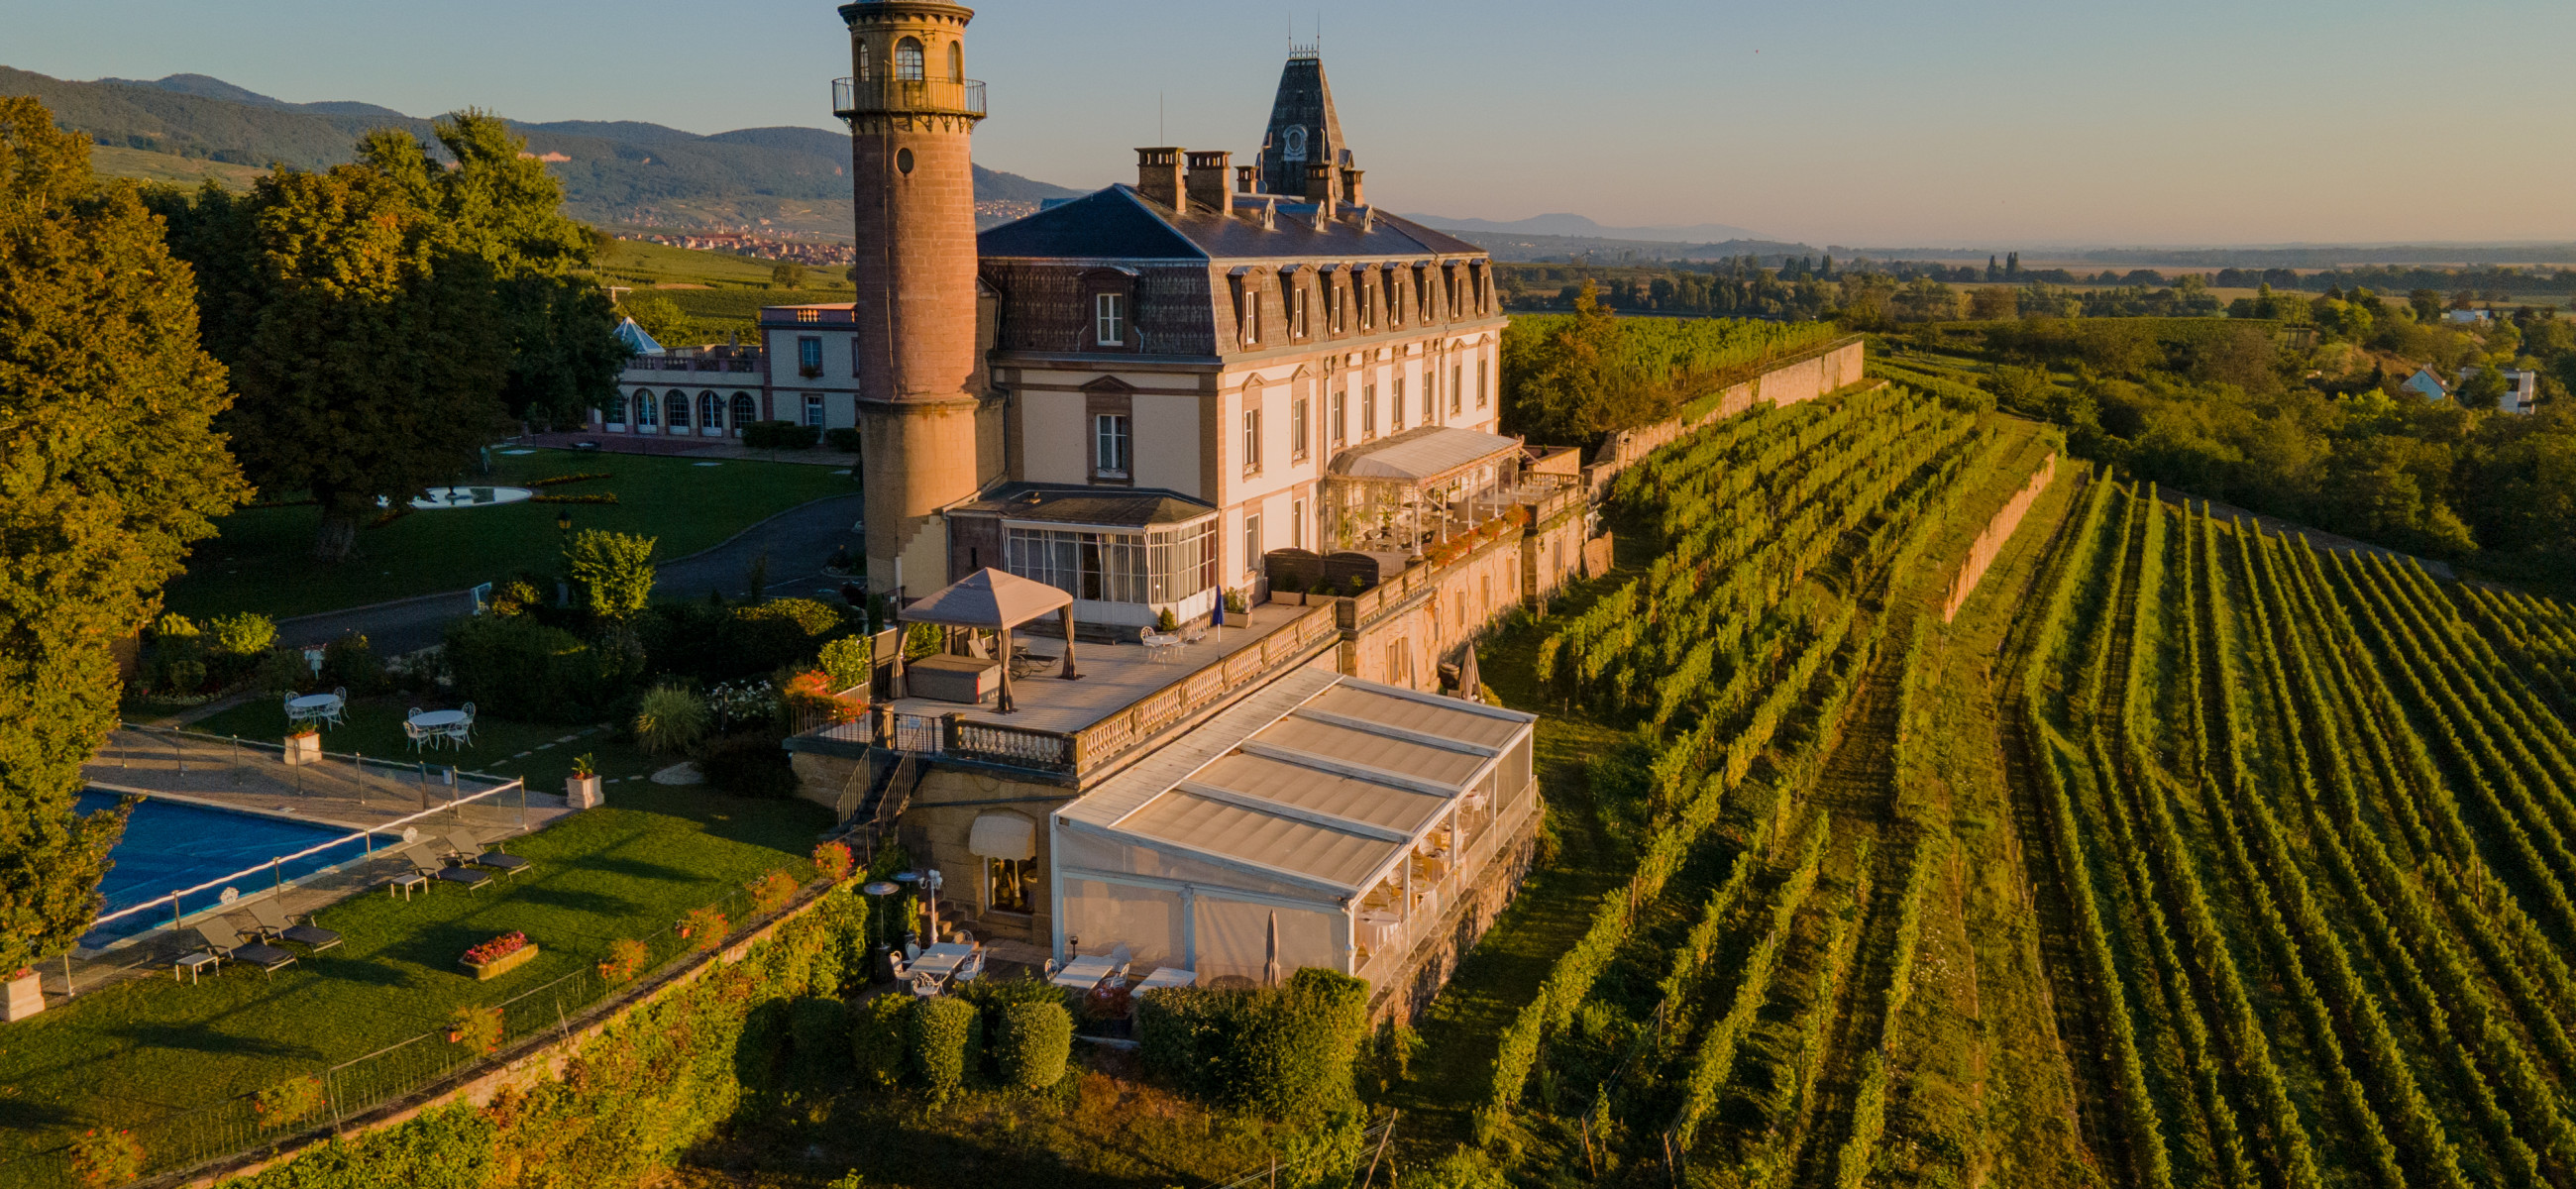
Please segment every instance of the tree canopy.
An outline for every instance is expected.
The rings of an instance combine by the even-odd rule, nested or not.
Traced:
[[[611,305],[579,271],[596,247],[588,228],[559,214],[560,189],[499,119],[470,110],[434,126],[453,168],[433,161],[429,147],[399,130],[379,130],[360,140],[357,161],[318,173],[278,170],[240,197],[209,186],[190,195],[164,189],[153,197],[172,223],[172,245],[203,273],[208,346],[231,366],[240,400],[225,421],[248,473],[265,489],[306,491],[324,511],[315,555],[333,560],[348,556],[363,521],[454,474],[510,417],[570,417],[611,397],[624,355]]]
[[[199,347],[195,278],[165,248],[162,229],[129,182],[99,187],[90,169],[88,138],[56,130],[51,114],[32,98],[0,98],[0,975],[67,948],[98,912],[107,851],[122,831],[122,813],[75,814],[84,764],[115,724],[119,684],[109,642],[136,633],[159,609],[159,587],[179,570],[187,543],[213,535],[212,521],[250,494],[212,422],[227,401],[224,367]]]

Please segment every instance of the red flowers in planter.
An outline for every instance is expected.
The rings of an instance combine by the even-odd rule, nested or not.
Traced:
[[[480,967],[526,947],[528,940],[524,933],[516,930],[471,948],[463,956],[465,963]]]
[[[842,842],[824,842],[815,847],[812,856],[817,870],[833,883],[837,884],[848,878],[854,868],[854,858],[849,847]]]

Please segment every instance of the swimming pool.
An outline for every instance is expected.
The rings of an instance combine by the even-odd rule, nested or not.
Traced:
[[[111,852],[112,867],[102,883],[106,915],[354,832],[344,829],[151,797],[134,808],[123,836]],[[167,905],[107,923],[81,938],[82,947],[95,949],[172,921]],[[364,855],[362,843],[354,840],[283,865],[280,874],[287,881]],[[87,789],[77,805],[82,814],[114,807],[120,798],[114,794]],[[190,913],[219,904],[220,887],[184,898],[180,907]],[[265,870],[234,883],[244,895],[268,888],[271,876]]]

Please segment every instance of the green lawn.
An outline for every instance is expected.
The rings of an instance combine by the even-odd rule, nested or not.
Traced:
[[[535,863],[531,871],[475,892],[443,886],[406,901],[371,892],[322,911],[319,923],[344,934],[345,943],[268,977],[243,966],[186,986],[163,976],[131,982],[75,999],[0,1034],[0,1183],[18,1184],[9,1157],[56,1146],[80,1129],[102,1125],[135,1129],[139,1139],[166,1154],[256,1137],[223,1131],[260,1126],[244,1096],[443,1028],[458,1006],[495,1004],[568,974],[590,970],[619,937],[646,939],[657,963],[684,950],[670,925],[688,909],[725,899],[736,925],[748,917],[740,887],[771,869],[811,878],[807,854],[830,815],[803,801],[743,801],[708,791],[640,783],[612,788],[607,807],[577,814],[507,847]],[[457,964],[464,949],[512,930],[524,931],[542,952],[530,964],[485,984]],[[461,1056],[458,1049],[435,1036],[342,1076],[387,1086]],[[554,994],[542,993],[504,1009],[510,1035],[556,1026]],[[596,977],[564,985],[566,991],[597,988]]]
[[[218,521],[219,536],[194,547],[187,572],[167,588],[167,609],[193,618],[250,609],[281,618],[469,587],[525,571],[552,572],[562,545],[556,517],[568,511],[576,528],[606,529],[659,537],[658,558],[673,559],[713,546],[760,520],[810,500],[855,491],[848,476],[826,467],[734,459],[709,467],[685,458],[543,450],[515,456],[494,450],[492,475],[460,477],[459,482],[506,484],[589,471],[612,476],[540,490],[551,495],[617,494],[618,505],[520,503],[454,510],[414,512],[383,526],[361,529],[355,555],[338,565],[319,564],[308,555],[321,518],[315,506],[245,509]]]
[[[561,793],[574,757],[589,753],[603,777],[619,780],[611,794],[675,761],[645,755],[622,730],[604,730],[594,724],[536,724],[478,715],[473,746],[461,749],[442,747],[424,752],[412,751],[401,727],[410,708],[449,709],[450,703],[397,693],[380,697],[352,698],[345,727],[323,727],[323,748],[330,753],[396,760],[419,758],[473,772],[523,779],[534,792]],[[282,702],[263,697],[194,723],[191,730],[275,744],[286,728]]]

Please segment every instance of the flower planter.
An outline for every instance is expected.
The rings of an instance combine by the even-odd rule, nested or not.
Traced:
[[[312,735],[288,736],[283,739],[283,762],[289,765],[304,765],[318,763],[322,757],[321,741],[318,734]]]
[[[1306,595],[1302,592],[1284,592],[1273,589],[1268,596],[1268,601],[1273,604],[1291,606],[1305,606]]]
[[[43,1011],[44,1005],[39,976],[32,970],[26,970],[7,980],[5,1004],[0,1004],[0,1021],[16,1021],[28,1018]]]
[[[571,776],[567,778],[566,795],[568,805],[575,809],[585,809],[597,807],[604,802],[602,778],[595,773],[587,776]]]
[[[533,960],[539,952],[539,946],[534,943],[530,943],[518,949],[488,962],[479,964],[469,961],[461,961],[462,965],[476,976],[477,981],[487,981],[501,976]]]

